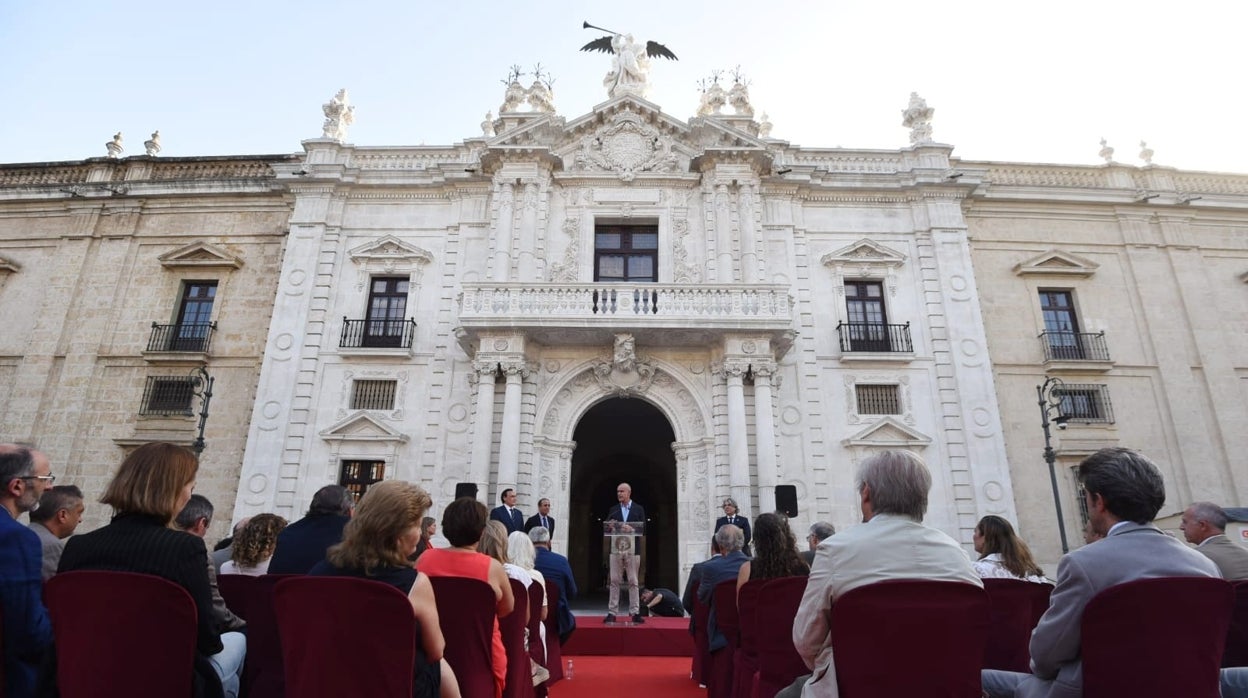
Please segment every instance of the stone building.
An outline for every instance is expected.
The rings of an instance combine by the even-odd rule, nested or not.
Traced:
[[[93,503],[127,450],[145,441],[166,440],[190,446],[196,437],[204,381],[191,372],[204,366],[215,385],[198,488],[220,508],[216,533],[228,528],[289,216],[291,204],[274,179],[273,165],[293,159],[288,156],[162,159],[139,157],[0,166],[0,422],[0,440],[32,442],[50,454],[58,482],[80,485],[88,499],[85,524],[89,528],[107,521],[107,507]]]

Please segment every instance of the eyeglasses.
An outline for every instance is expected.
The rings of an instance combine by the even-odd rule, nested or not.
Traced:
[[[38,480],[47,482],[51,483],[55,481],[56,477],[55,475],[34,475],[30,476],[22,476],[16,479],[33,480]]]

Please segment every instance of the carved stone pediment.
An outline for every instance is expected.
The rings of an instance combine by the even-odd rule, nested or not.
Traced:
[[[863,238],[855,243],[830,253],[823,255],[820,260],[824,266],[845,265],[868,265],[873,266],[896,267],[903,265],[906,259],[906,255],[888,248],[867,238]]]
[[[160,263],[167,268],[240,268],[243,264],[242,259],[219,246],[202,241],[197,241],[159,256]]]
[[[376,271],[388,273],[403,272],[410,272],[434,260],[430,252],[405,242],[392,235],[387,235],[379,239],[356,247],[349,252],[349,256],[354,263],[364,267],[369,271]]]
[[[599,361],[591,369],[592,375],[604,392],[617,397],[627,397],[641,395],[648,391],[655,378],[655,369],[650,363],[637,355],[633,335],[628,333],[620,333],[615,335],[612,361]]]
[[[919,449],[924,448],[931,443],[931,438],[891,417],[885,416],[864,429],[842,441],[845,446]]]
[[[408,441],[408,436],[396,431],[365,412],[357,412],[340,421],[320,432],[320,436],[327,441],[388,442],[404,443]]]
[[[574,172],[601,173],[614,173],[624,181],[631,181],[641,173],[668,174],[687,171],[689,159],[688,154],[678,146],[673,136],[657,126],[641,112],[630,110],[620,110],[607,122],[582,137],[564,155],[567,170]]]
[[[1099,268],[1098,264],[1086,258],[1067,252],[1055,249],[1051,249],[1041,254],[1030,258],[1015,265],[1013,269],[1017,275],[1057,275],[1090,277]]]

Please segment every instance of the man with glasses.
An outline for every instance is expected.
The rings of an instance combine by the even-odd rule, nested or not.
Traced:
[[[41,598],[42,547],[36,533],[16,520],[21,514],[36,509],[43,493],[51,487],[55,478],[50,471],[50,462],[45,454],[22,445],[6,443],[0,445],[0,545],[0,608],[3,614],[3,646],[4,694],[11,697],[33,696],[36,680],[36,670],[44,652],[52,642],[51,624]]]
[[[824,540],[835,534],[835,529],[832,523],[824,521],[819,521],[811,525],[807,539],[809,550],[799,552],[800,557],[806,562],[808,566],[813,566],[817,547]]]

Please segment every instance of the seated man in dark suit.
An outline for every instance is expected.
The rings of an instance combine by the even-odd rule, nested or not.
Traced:
[[[722,527],[715,535],[715,541],[723,554],[704,563],[697,598],[710,609],[708,624],[709,652],[714,652],[728,646],[728,639],[718,629],[716,611],[713,601],[714,587],[721,582],[731,582],[735,584],[741,566],[750,559],[742,552],[744,541],[743,531],[734,525],[729,524]]]
[[[808,566],[813,566],[815,557],[815,551],[820,543],[835,533],[835,528],[831,523],[823,521],[819,521],[811,525],[807,539],[809,549],[799,553],[802,560],[806,562]]]
[[[566,644],[576,627],[576,621],[570,609],[569,600],[578,596],[578,590],[567,558],[550,550],[550,534],[543,526],[530,530],[529,536],[535,547],[536,557],[534,568],[542,574],[545,580],[555,583],[559,590],[560,596],[557,607],[559,639],[560,645]]]
[[[282,530],[277,537],[276,547],[268,568],[268,574],[305,574],[325,557],[328,548],[342,541],[344,529],[354,510],[354,497],[346,488],[339,485],[327,485],[316,492],[305,517]]]
[[[515,505],[517,498],[515,490],[511,488],[506,488],[500,494],[501,505],[491,510],[489,518],[501,522],[507,529],[508,533],[524,531],[524,518],[521,511]]]

